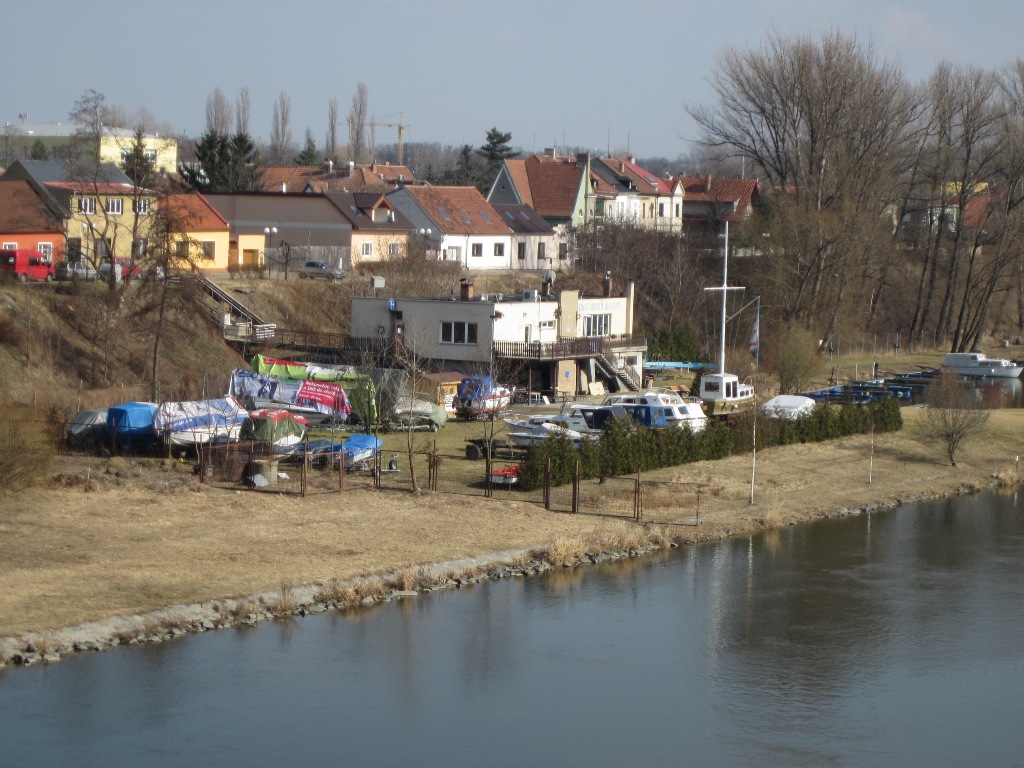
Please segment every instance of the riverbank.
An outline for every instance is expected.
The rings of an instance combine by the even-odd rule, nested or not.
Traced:
[[[891,435],[852,437],[830,443],[779,447],[757,453],[754,505],[749,504],[751,464],[749,456],[671,468],[648,475],[665,480],[702,482],[708,490],[701,501],[700,526],[678,523],[680,511],[667,501],[645,506],[645,541],[621,518],[553,513],[528,502],[426,493],[358,491],[303,498],[211,489],[173,462],[146,469],[123,460],[64,460],[51,487],[4,496],[0,525],[0,639],[0,662],[31,643],[40,656],[67,645],[77,626],[104,627],[115,642],[138,642],[139,634],[170,636],[197,628],[209,629],[287,612],[316,596],[322,606],[341,605],[484,577],[498,563],[507,564],[504,573],[530,573],[606,549],[623,552],[723,538],[827,516],[890,508],[904,503],[1018,482],[1016,457],[1024,446],[1024,410],[994,411],[987,436],[966,445],[957,468],[944,463],[941,449],[918,438],[918,409],[904,409],[906,429]],[[366,594],[358,594],[358,584],[377,584]]]

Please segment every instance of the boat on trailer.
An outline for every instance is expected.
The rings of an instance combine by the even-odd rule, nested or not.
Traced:
[[[1009,360],[998,358],[989,358],[979,352],[970,353],[947,353],[941,367],[942,372],[962,376],[977,377],[1018,378],[1024,370],[1024,366]]]

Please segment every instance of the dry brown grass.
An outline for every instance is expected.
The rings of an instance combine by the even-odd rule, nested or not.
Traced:
[[[608,537],[625,541],[622,517],[549,512],[516,496],[491,501],[480,497],[357,490],[306,497],[244,493],[199,485],[193,477],[181,478],[201,490],[184,501],[163,485],[178,474],[162,470],[162,463],[108,461],[58,455],[54,472],[96,478],[99,486],[91,491],[49,485],[29,491],[3,494],[0,507],[0,636],[71,625],[116,615],[140,615],[166,606],[272,592],[282,584],[322,584],[341,605],[352,605],[367,596],[382,597],[386,592],[381,579],[365,579],[366,574],[399,572],[412,563],[446,562],[505,550],[548,549],[544,558],[558,566]],[[758,452],[755,504],[749,506],[750,456],[661,470],[650,477],[689,482],[714,479],[721,493],[701,495],[700,529],[680,525],[678,509],[646,509],[644,523],[653,527],[669,526],[670,535],[683,538],[736,534],[773,524],[809,519],[830,510],[895,498],[908,492],[941,492],[965,484],[985,485],[996,475],[1011,479],[1015,455],[1024,453],[1024,411],[993,412],[989,438],[967,446],[957,468],[948,467],[939,450],[920,443],[911,435],[917,409],[904,409],[908,432],[876,437],[873,484],[866,483],[870,440],[864,435],[824,444],[787,446]],[[225,613],[238,618],[260,611],[259,605],[226,601]],[[465,580],[479,576],[479,567],[461,568]],[[604,513],[598,491],[594,509]],[[330,578],[352,587],[331,587]]]
[[[268,612],[273,616],[279,618],[284,618],[292,616],[295,613],[299,606],[293,587],[289,585],[282,585],[278,593],[270,603],[268,607]]]

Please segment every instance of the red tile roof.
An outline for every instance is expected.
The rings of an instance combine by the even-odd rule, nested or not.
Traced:
[[[319,165],[311,166],[267,166],[262,169],[261,182],[261,190],[267,192],[302,192],[310,179],[323,176],[325,171],[323,167]]]
[[[405,188],[406,192],[413,198],[431,219],[437,223],[441,230],[449,234],[504,235],[510,234],[510,229],[502,221],[500,216],[475,187],[436,187],[414,186]]]
[[[568,218],[573,215],[585,169],[574,162],[560,162],[553,160],[543,160],[536,156],[532,156],[524,163],[529,182],[531,202],[527,203],[544,217]]]
[[[749,214],[753,199],[759,192],[757,179],[727,179],[708,176],[703,178],[680,177],[679,182],[683,185],[684,199],[684,219],[686,215],[685,207],[687,202],[700,203],[732,204],[734,212],[723,217],[730,221],[740,221]]]
[[[22,180],[0,181],[0,233],[58,232],[62,230],[61,224],[52,214],[28,181]]]
[[[208,231],[229,230],[229,224],[210,204],[203,195],[196,193],[171,194],[161,199],[160,209],[166,212],[172,227],[178,231]]]

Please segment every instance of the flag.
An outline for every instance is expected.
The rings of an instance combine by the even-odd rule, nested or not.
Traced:
[[[759,317],[754,323],[749,345],[750,352],[756,356],[759,354]]]

